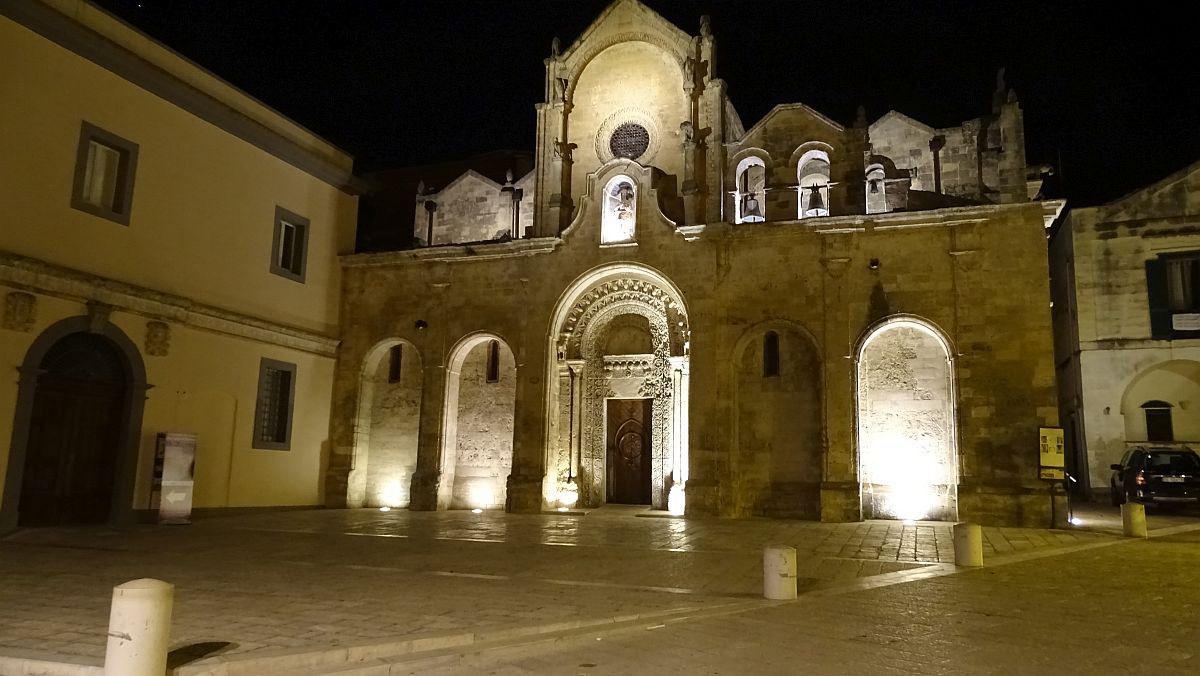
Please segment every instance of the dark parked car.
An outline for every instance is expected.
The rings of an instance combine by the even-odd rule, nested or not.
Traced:
[[[1130,448],[1125,454],[1120,464],[1111,464],[1113,472],[1110,484],[1112,505],[1119,505],[1127,501],[1145,504],[1200,504],[1200,458],[1195,451],[1187,448],[1179,448],[1146,446]]]

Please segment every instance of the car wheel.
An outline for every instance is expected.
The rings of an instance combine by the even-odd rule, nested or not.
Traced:
[[[1114,506],[1120,506],[1124,502],[1123,497],[1119,492],[1116,486],[1115,482],[1110,483],[1110,494],[1111,504]]]

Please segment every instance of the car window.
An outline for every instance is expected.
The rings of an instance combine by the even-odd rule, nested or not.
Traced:
[[[1120,464],[1127,467],[1131,453],[1132,455],[1132,450],[1127,450],[1123,455],[1121,459]]]
[[[1134,451],[1126,466],[1129,467],[1133,467],[1139,469],[1143,468],[1142,461],[1145,454],[1141,451]]]
[[[1179,452],[1152,452],[1146,455],[1146,469],[1158,472],[1187,473],[1195,473],[1200,472],[1200,457],[1193,453]]]

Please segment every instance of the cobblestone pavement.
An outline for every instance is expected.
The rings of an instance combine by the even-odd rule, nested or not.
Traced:
[[[741,674],[974,675],[1153,674],[1157,676],[1194,676],[1200,669],[1200,532],[1193,531],[1141,541],[1123,541],[1113,545],[878,588],[831,595],[802,596],[798,601],[719,617],[666,619],[617,633],[577,635],[571,638],[468,655],[452,655],[393,665],[386,673],[434,676],[529,676],[547,674],[572,676]]]
[[[710,521],[635,517],[635,510],[608,508],[581,515],[510,515],[502,513],[312,510],[196,521],[192,526],[24,530],[0,541],[0,654],[13,650],[80,656],[93,660],[102,656],[111,587],[129,579],[154,576],[177,585],[172,645],[227,642],[223,655],[285,649],[316,649],[389,640],[433,632],[468,631],[687,608],[708,608],[761,595],[761,546],[780,543],[798,547],[801,587],[806,589],[953,560],[950,524],[881,522],[842,524],[766,520]],[[1111,538],[1088,532],[986,528],[985,553],[990,557],[1082,544]]]

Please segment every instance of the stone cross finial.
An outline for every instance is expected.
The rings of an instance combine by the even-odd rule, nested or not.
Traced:
[[[700,34],[704,37],[711,37],[711,20],[709,15],[702,15],[700,19]]]
[[[506,170],[505,180],[506,178],[506,184],[512,184],[514,179],[512,168]]]

